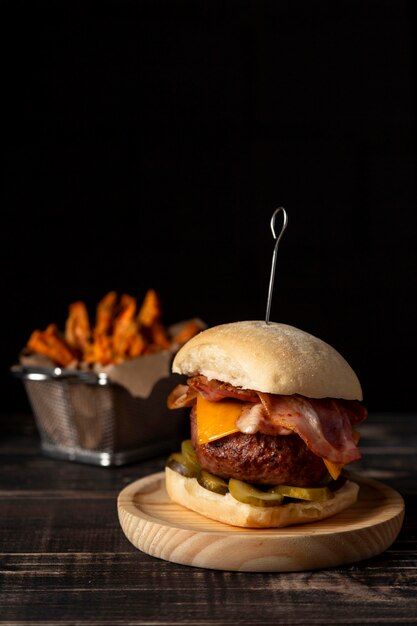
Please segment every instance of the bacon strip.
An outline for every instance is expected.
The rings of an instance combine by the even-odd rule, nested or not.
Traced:
[[[240,431],[251,434],[258,432],[270,435],[288,435],[295,432],[313,453],[332,462],[344,465],[362,458],[357,447],[352,427],[362,422],[366,418],[367,410],[358,402],[330,398],[314,399],[298,395],[288,396],[263,393],[251,390],[237,388],[227,383],[214,380],[209,381],[203,376],[195,376],[187,381],[189,385],[179,385],[171,393],[168,400],[168,408],[177,408],[194,405],[198,392],[207,400],[214,402],[227,398],[242,399],[242,412],[236,423]]]
[[[256,391],[238,388],[228,383],[215,380],[208,380],[205,376],[199,375],[191,378],[187,380],[188,385],[199,392],[203,397],[205,399],[212,402],[220,401],[226,398],[233,398],[241,400],[245,402],[259,402],[258,394]]]
[[[321,399],[310,399],[299,395],[291,396],[283,396],[259,393],[260,399],[270,419],[276,426],[287,428],[300,436],[312,452],[335,463],[346,464],[361,458],[360,452],[355,443],[349,413],[338,400],[329,398]]]
[[[246,404],[236,422],[236,426],[242,433],[249,434],[254,434],[257,432],[264,434],[276,436],[280,435],[285,436],[292,434],[292,430],[289,429],[274,423],[269,417],[268,413],[261,402],[250,404]]]
[[[197,396],[197,391],[191,388],[187,385],[177,385],[172,391],[169,395],[167,401],[167,407],[170,409],[176,409],[186,407],[191,407],[195,403]]]

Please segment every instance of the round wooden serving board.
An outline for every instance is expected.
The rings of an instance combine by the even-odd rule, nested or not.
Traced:
[[[328,519],[279,529],[247,529],[230,526],[208,519],[171,501],[165,490],[164,471],[133,482],[121,491],[118,498],[118,513],[121,526],[126,536],[134,546],[145,553],[171,562],[198,567],[234,571],[271,572],[303,571],[333,567],[353,563],[380,554],[394,542],[400,531],[404,515],[404,503],[402,497],[393,489],[379,482],[354,475],[349,477],[360,485],[359,495],[356,503],[348,509]]]

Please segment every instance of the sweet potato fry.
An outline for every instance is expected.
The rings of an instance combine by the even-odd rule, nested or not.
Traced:
[[[62,366],[67,366],[76,356],[64,339],[59,333],[57,326],[54,324],[50,324],[45,331],[35,330],[30,337],[27,346],[30,351],[38,353],[48,357],[56,364]]]
[[[147,343],[144,338],[140,333],[137,328],[137,333],[132,337],[128,352],[129,357],[134,358],[139,356],[144,353],[146,349]]]
[[[171,346],[171,342],[167,335],[166,331],[163,325],[159,322],[154,322],[149,330],[151,337],[152,343],[156,347],[162,349],[167,349]]]
[[[78,350],[83,353],[90,343],[91,337],[91,331],[87,309],[83,301],[77,301],[69,305],[69,315],[66,322],[65,331],[65,338],[67,342],[73,349]]]
[[[183,328],[182,330],[173,337],[173,343],[178,345],[182,345],[190,339],[201,331],[201,327],[197,323],[195,320],[190,320]]]
[[[136,311],[136,298],[125,294],[121,297],[121,309],[114,321],[112,338],[113,342],[114,362],[120,362],[129,356],[132,345],[135,344],[134,350],[137,351],[140,345],[139,332],[137,319],[135,319]]]
[[[111,291],[98,303],[96,314],[96,321],[94,329],[94,336],[110,334],[112,327],[115,310],[117,299],[117,294],[115,291]]]
[[[96,316],[95,325],[93,331],[93,340],[86,348],[84,352],[84,361],[89,364],[98,363],[102,365],[107,365],[113,362],[114,353],[113,352],[113,340],[111,335],[117,299],[117,292],[110,290],[102,299],[99,303],[96,310]]]
[[[138,314],[138,321],[140,326],[150,327],[156,322],[160,320],[161,314],[161,305],[157,294],[153,289],[149,289],[146,294]]]
[[[102,365],[107,365],[113,362],[113,357],[112,338],[104,334],[95,336],[93,343],[89,345],[84,354],[84,361],[89,364],[98,363]]]

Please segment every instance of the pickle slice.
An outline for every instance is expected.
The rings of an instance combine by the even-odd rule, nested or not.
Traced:
[[[198,471],[193,470],[187,463],[185,458],[183,454],[179,452],[174,452],[169,456],[167,461],[166,466],[182,475],[186,477],[197,477]]]
[[[198,460],[195,450],[190,439],[184,440],[181,444],[181,452],[184,458],[186,465],[193,471],[197,474],[201,471],[201,467]]]
[[[285,497],[310,501],[325,501],[333,498],[333,492],[327,487],[314,487],[312,488],[281,485],[277,485],[268,490],[268,493],[279,494]]]
[[[228,491],[228,483],[221,478],[210,473],[205,470],[201,470],[201,471],[197,478],[198,483],[203,487],[211,491],[221,495],[225,495]]]
[[[266,491],[263,491],[244,482],[236,479],[229,479],[229,490],[232,496],[238,501],[252,505],[261,507],[276,506],[282,504],[283,499],[283,495]]]

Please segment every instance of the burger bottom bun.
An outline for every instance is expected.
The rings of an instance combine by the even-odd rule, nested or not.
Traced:
[[[166,467],[165,472],[165,482],[168,495],[175,502],[208,518],[234,526],[250,528],[275,528],[318,521],[332,516],[351,506],[357,499],[359,487],[356,483],[348,480],[334,495],[332,499],[322,502],[293,502],[283,505],[268,507],[261,507],[249,505],[236,500],[230,493],[223,495],[217,494],[206,489],[199,484],[195,478],[188,478]]]

